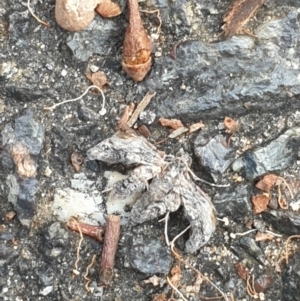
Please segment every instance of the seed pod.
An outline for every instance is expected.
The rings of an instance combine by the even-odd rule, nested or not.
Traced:
[[[84,29],[92,22],[94,18],[95,12],[94,13],[95,8],[99,2],[99,0],[56,0],[55,9],[55,17],[57,22],[59,26],[69,31],[79,31]]]
[[[96,12],[105,18],[109,18],[114,17],[120,15],[122,11],[119,5],[109,0],[102,0],[98,5],[96,8]]]
[[[139,12],[137,0],[128,0],[129,16],[129,25],[126,31],[124,40],[123,45],[123,55],[122,66],[125,72],[132,78],[136,81],[142,81],[150,69],[152,62],[151,54],[152,46],[150,39],[147,34],[147,33],[142,24],[142,21]]]

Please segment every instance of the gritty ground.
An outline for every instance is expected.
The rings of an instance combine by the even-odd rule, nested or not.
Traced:
[[[98,263],[102,245],[88,238],[84,239],[80,252],[79,277],[72,276],[79,236],[75,233],[68,231],[63,223],[56,224],[56,220],[48,211],[56,188],[68,188],[75,172],[70,163],[70,154],[75,151],[85,157],[88,149],[115,133],[121,106],[132,101],[138,103],[144,96],[143,89],[126,76],[120,65],[123,36],[127,22],[126,7],[114,23],[119,33],[106,40],[107,52],[91,56],[88,61],[81,61],[75,58],[66,42],[70,34],[57,26],[54,16],[54,2],[34,1],[32,5],[36,14],[51,25],[47,29],[31,17],[24,2],[2,0],[0,8],[0,60],[2,67],[0,78],[0,130],[30,109],[45,128],[45,139],[39,158],[38,179],[39,183],[37,211],[30,228],[22,226],[17,217],[9,221],[5,217],[7,212],[15,210],[7,200],[9,190],[6,181],[7,175],[14,172],[14,167],[3,164],[5,158],[1,156],[0,181],[1,194],[0,203],[0,241],[11,251],[9,255],[0,252],[0,300],[88,300],[130,300],[151,301],[156,295],[164,292],[170,296],[172,291],[162,275],[162,283],[156,286],[143,282],[151,276],[126,266],[126,250],[129,237],[139,234],[158,238],[164,243],[163,223],[156,220],[133,227],[123,225],[115,265],[115,277],[111,285],[102,292],[87,293],[84,287],[83,275],[92,255],[96,253]],[[234,264],[243,260],[256,278],[263,273],[272,277],[270,288],[260,295],[260,300],[299,300],[299,297],[284,297],[282,293],[290,270],[280,258],[287,236],[278,237],[270,241],[258,243],[265,257],[263,263],[241,248],[238,239],[229,234],[248,231],[245,224],[253,215],[249,214],[237,220],[229,216],[229,224],[219,221],[216,232],[205,247],[194,255],[184,254],[184,245],[188,232],[179,239],[176,246],[186,262],[200,271],[233,300],[253,300],[246,292],[246,283],[236,275]],[[174,44],[180,40],[198,39],[204,42],[214,42],[220,40],[222,17],[231,1],[191,1],[184,2],[189,28],[182,27],[176,18],[165,24],[163,14],[161,32],[155,42],[154,57],[167,56]],[[242,126],[231,141],[240,153],[251,147],[263,145],[267,141],[275,139],[284,129],[299,125],[299,112],[288,107],[276,111],[263,113],[255,112],[242,116],[231,115]],[[101,98],[99,94],[90,93],[80,101],[63,105],[51,112],[44,112],[43,108],[63,100],[77,97],[91,84],[84,75],[92,66],[96,66],[108,76],[109,84],[105,91],[107,112],[104,116],[98,115],[88,121],[82,121],[80,110],[82,104],[97,114],[101,108]],[[249,23],[249,29],[252,30],[267,21],[285,16],[290,10],[300,8],[299,1],[269,1],[259,11],[255,19]],[[187,287],[195,285],[196,274],[180,263],[182,277],[179,286],[189,300],[204,300],[200,296],[213,297],[221,294],[208,283],[203,282],[199,293],[189,292]],[[85,163],[82,171],[89,179],[98,181],[99,190],[105,189],[104,171],[109,170],[127,171],[122,167],[110,167],[100,162]],[[168,153],[175,154],[182,148],[192,154],[191,143],[196,137],[187,135],[163,143],[157,147]],[[169,225],[169,235],[172,239],[189,224],[180,211],[171,214]],[[280,175],[292,183],[296,200],[299,193],[299,167],[296,163]],[[169,132],[155,122],[148,126],[151,132],[149,140],[154,143],[165,138]],[[212,135],[225,132],[220,126],[225,116],[202,120]],[[142,17],[150,34],[156,34],[158,23],[155,15],[143,13]],[[220,182],[240,185],[248,182],[236,183],[236,175],[230,170],[222,176]],[[141,3],[141,7],[148,10],[165,5],[166,1],[148,1]],[[194,159],[192,169],[200,176],[211,181]],[[99,273],[96,265],[90,270],[90,278],[97,284]],[[221,190],[202,184],[201,188],[211,196]],[[151,108],[159,107],[162,99],[158,93],[151,103]],[[282,273],[275,271],[275,264],[279,259]],[[47,287],[52,287],[52,291],[47,294],[43,291]],[[180,296],[174,294],[173,299],[182,300]],[[178,261],[173,257],[173,266],[178,265]],[[48,176],[47,169],[53,172]],[[186,120],[187,125],[193,121]]]

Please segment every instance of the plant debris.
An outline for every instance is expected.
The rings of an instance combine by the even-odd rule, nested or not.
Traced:
[[[73,152],[70,157],[71,163],[74,168],[76,172],[79,172],[81,169],[83,162],[83,158],[79,153],[75,152]]]
[[[184,127],[184,126],[180,120],[176,119],[167,119],[162,117],[159,119],[159,123],[160,122],[162,126],[166,127],[170,127],[175,130],[179,128]]]
[[[103,0],[97,5],[96,10],[96,12],[100,15],[105,18],[111,18],[120,15],[122,11],[120,7],[117,3],[115,3],[110,0]]]
[[[49,23],[48,23],[44,21],[43,21],[35,15],[30,6],[30,0],[27,0],[27,7],[31,15],[41,24],[49,28],[50,28],[50,27]]]
[[[137,201],[134,205],[131,212],[131,220],[133,224],[142,223],[151,219],[157,218],[169,211],[174,212],[183,204],[185,214],[191,225],[191,234],[189,239],[186,243],[186,249],[188,253],[193,253],[203,246],[207,242],[214,231],[216,226],[215,208],[208,197],[192,180],[195,176],[190,169],[191,159],[187,153],[182,152],[177,154],[177,156],[167,155],[159,151],[151,144],[141,136],[128,136],[117,133],[116,135],[103,141],[88,151],[87,155],[90,160],[100,160],[110,164],[122,163],[126,166],[136,165],[137,167],[130,171],[129,177],[114,184],[113,189],[113,193],[118,197],[123,198],[137,191],[143,192],[142,196]]]
[[[102,90],[104,89],[104,87],[108,85],[108,81],[106,76],[103,72],[99,71],[98,71],[94,73],[86,73],[85,75],[89,81],[90,80],[92,83],[92,84],[98,87]]]
[[[138,4],[137,0],[128,0],[129,18],[129,24],[125,34],[123,45],[123,53],[122,66],[124,71],[132,78],[136,81],[142,81],[150,69],[152,62],[151,54],[152,48],[152,44],[150,39],[148,36],[146,31],[143,26],[139,11]]]
[[[233,36],[233,35],[241,33],[245,31],[244,27],[248,22],[256,13],[259,8],[263,5],[266,0],[234,0],[230,6],[227,12],[223,18],[223,22],[225,23],[222,27],[224,35],[228,38]]]
[[[119,239],[120,231],[120,217],[115,215],[108,215],[106,222],[106,228],[105,232],[104,243],[101,257],[100,268],[100,282],[105,285],[109,285],[113,277],[114,273],[113,274],[114,262],[115,256]]]
[[[252,197],[252,202],[254,207],[253,210],[255,214],[258,214],[266,210],[270,200],[270,195],[268,194],[261,194]]]

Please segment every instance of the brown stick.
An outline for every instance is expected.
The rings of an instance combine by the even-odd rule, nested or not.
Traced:
[[[73,231],[79,232],[79,228],[81,232],[81,233],[97,240],[100,242],[102,242],[103,241],[104,227],[97,226],[91,225],[84,223],[76,221],[77,220],[73,217],[68,220],[67,225],[68,228]]]
[[[114,261],[115,255],[117,248],[120,232],[120,217],[113,215],[107,215],[106,228],[104,240],[104,244],[101,258],[100,267],[100,282],[105,285],[109,285],[113,277],[113,273]]]

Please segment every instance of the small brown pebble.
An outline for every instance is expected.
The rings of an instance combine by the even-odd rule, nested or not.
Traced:
[[[6,213],[6,219],[7,221],[11,221],[16,215],[16,213],[12,211],[10,211]]]
[[[141,125],[138,129],[138,132],[143,136],[146,138],[148,138],[151,134],[149,130],[145,125]]]
[[[234,133],[239,129],[239,124],[231,118],[229,117],[225,117],[224,121],[224,125],[226,129],[227,131],[228,129],[228,132],[233,134]]]
[[[94,11],[96,7],[100,0],[86,0],[82,1],[64,0],[56,0],[55,9],[55,17],[57,22],[59,26],[66,30],[71,31],[80,31],[86,28],[93,20],[95,15],[95,11]]]

